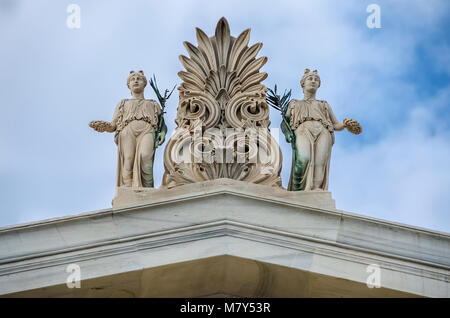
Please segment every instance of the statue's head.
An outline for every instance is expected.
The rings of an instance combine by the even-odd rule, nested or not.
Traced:
[[[135,93],[140,93],[143,91],[147,84],[147,80],[142,70],[137,71],[139,72],[131,71],[130,70],[130,74],[128,77],[127,81],[127,85],[130,90]]]
[[[317,70],[312,71],[312,73],[309,69],[305,69],[304,74],[301,79],[300,83],[303,90],[305,91],[314,92],[320,87],[321,81],[319,76],[317,72]]]

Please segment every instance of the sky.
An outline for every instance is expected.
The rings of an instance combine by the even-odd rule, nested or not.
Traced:
[[[329,187],[338,209],[382,219],[450,233],[450,0],[436,0],[260,1],[222,1],[178,0],[152,1],[0,0],[0,108],[2,118],[0,128],[0,226],[4,226],[110,208],[115,189],[117,150],[112,134],[98,133],[87,127],[91,120],[111,120],[115,106],[122,99],[131,96],[125,82],[130,70],[143,70],[147,76],[156,75],[161,89],[182,83],[176,74],[183,68],[177,56],[185,53],[183,40],[196,44],[195,26],[212,36],[219,18],[227,17],[233,37],[251,27],[250,44],[262,41],[264,45],[258,56],[268,56],[268,63],[261,69],[269,75],[263,84],[292,90],[293,98],[303,98],[299,82],[305,68],[317,69],[322,80],[316,98],[328,101],[339,120],[354,117],[363,127],[362,135],[353,135],[345,131],[337,132],[332,152]],[[282,181],[287,188],[291,162],[291,147],[280,137],[283,160]],[[178,96],[176,90],[167,105],[166,120],[170,134],[174,129]],[[160,187],[163,171],[163,144],[155,153],[155,187]],[[80,7],[80,28],[69,28],[67,7],[73,3]],[[366,19],[374,12],[366,12],[371,3],[380,7],[380,28],[368,28]],[[280,115],[271,109],[271,128],[280,127]],[[148,85],[145,98],[156,98]]]

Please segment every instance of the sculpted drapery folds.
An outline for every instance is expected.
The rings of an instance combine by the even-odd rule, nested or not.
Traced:
[[[131,92],[133,98],[120,101],[116,108],[111,122],[97,121],[93,121],[88,125],[97,131],[102,132],[115,132],[114,140],[118,147],[118,153],[117,176],[116,186],[139,187],[153,187],[154,183],[153,176],[153,165],[155,149],[164,142],[166,131],[165,125],[159,132],[158,128],[159,114],[161,114],[161,109],[156,101],[145,99],[143,94],[147,83],[147,80],[142,71],[137,72],[131,71],[127,81],[127,85]]]
[[[360,125],[357,121],[350,119],[345,119],[340,123],[336,118],[329,104],[325,101],[315,99],[316,91],[320,86],[321,82],[317,72],[306,69],[300,83],[304,93],[304,100],[292,100],[289,105],[286,113],[286,117],[290,126],[288,130],[284,121],[282,125],[282,129],[286,136],[286,139],[293,144],[293,157],[291,174],[288,189],[294,191],[303,190],[307,191],[312,190],[319,191],[324,190],[328,190],[329,170],[331,154],[331,150],[334,143],[334,131],[340,131],[345,128],[355,134],[361,133],[362,129]]]
[[[209,37],[200,29],[196,29],[198,46],[185,42],[185,47],[190,57],[180,56],[181,61],[186,70],[178,73],[183,82],[179,87],[179,102],[176,121],[177,129],[167,144],[164,157],[165,171],[162,185],[170,188],[174,186],[219,178],[228,178],[276,186],[281,186],[280,172],[281,168],[281,152],[277,143],[268,132],[269,122],[269,108],[265,99],[266,88],[261,82],[267,77],[266,73],[258,71],[267,61],[266,57],[255,58],[263,44],[257,43],[249,47],[250,30],[245,30],[236,38],[231,36],[228,22],[223,17],[218,23],[213,37]]]

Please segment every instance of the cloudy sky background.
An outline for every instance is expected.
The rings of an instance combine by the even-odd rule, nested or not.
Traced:
[[[450,36],[450,4],[449,0],[345,1],[172,1],[34,1],[0,0],[0,106],[2,119],[0,129],[0,226],[63,216],[110,207],[115,188],[116,150],[112,134],[98,134],[87,126],[90,120],[110,120],[117,102],[130,96],[125,81],[130,70],[144,70],[148,77],[155,72],[160,87],[170,87],[181,82],[176,74],[182,67],[177,55],[186,54],[182,41],[196,43],[194,28],[199,27],[212,36],[218,19],[227,17],[234,37],[247,28],[252,28],[250,43],[264,42],[260,55],[270,58],[263,70],[269,74],[266,85],[293,89],[294,98],[302,99],[299,80],[305,68],[318,69],[323,83],[316,97],[327,100],[340,120],[346,117],[357,119],[363,125],[363,134],[356,136],[346,132],[337,132],[331,161],[330,188],[338,209],[450,233]],[[71,2],[81,6],[81,29],[70,29],[66,27],[67,7]],[[381,9],[381,29],[369,29],[366,25],[367,5],[377,3]],[[291,160],[290,145],[280,138],[284,158],[282,176],[284,187],[288,183]],[[155,159],[155,184],[159,187],[163,172],[163,147],[158,149]],[[173,129],[178,97],[176,91],[168,104],[167,120],[170,133]],[[271,115],[272,127],[279,127],[279,114],[273,111]],[[155,98],[149,86],[145,97]]]

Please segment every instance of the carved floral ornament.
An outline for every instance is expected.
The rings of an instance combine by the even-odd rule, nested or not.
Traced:
[[[178,73],[183,82],[179,87],[179,102],[176,121],[177,128],[166,147],[164,157],[165,172],[162,185],[167,187],[219,178],[227,178],[276,186],[281,186],[281,152],[278,144],[269,132],[269,108],[266,102],[266,88],[261,82],[267,77],[267,73],[258,71],[267,61],[267,57],[256,57],[263,43],[257,43],[249,47],[250,29],[245,30],[236,38],[230,35],[229,23],[223,17],[217,24],[214,36],[209,37],[200,29],[196,29],[198,46],[184,42],[189,57],[179,56],[185,70]]]

